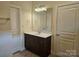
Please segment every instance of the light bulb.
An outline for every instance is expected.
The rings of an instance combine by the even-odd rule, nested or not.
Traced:
[[[47,8],[46,7],[42,7],[40,8],[36,8],[35,11],[38,12],[43,11],[47,11]]]

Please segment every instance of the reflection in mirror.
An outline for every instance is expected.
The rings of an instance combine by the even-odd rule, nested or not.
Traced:
[[[40,32],[44,32],[51,33],[51,24],[52,20],[51,22],[52,18],[52,8],[45,8],[47,9],[43,8],[36,8],[38,9],[33,9],[33,31]]]

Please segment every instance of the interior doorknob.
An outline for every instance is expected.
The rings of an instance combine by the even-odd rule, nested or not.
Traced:
[[[56,34],[56,36],[60,36],[60,34]]]

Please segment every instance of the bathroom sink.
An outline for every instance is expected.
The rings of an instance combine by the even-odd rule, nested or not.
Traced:
[[[51,34],[49,33],[45,33],[41,32],[38,36],[46,38],[47,37],[51,36]]]
[[[36,32],[29,32],[29,34],[31,34],[36,35],[40,33]]]
[[[40,33],[38,32],[29,32],[26,34],[28,34],[40,37],[45,38],[46,38],[52,35],[53,34],[41,32]]]

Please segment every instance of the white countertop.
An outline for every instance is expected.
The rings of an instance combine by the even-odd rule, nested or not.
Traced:
[[[40,37],[45,38],[46,38],[52,35],[53,34],[47,33],[39,32],[41,33],[35,32],[26,32],[24,33],[28,34]]]

